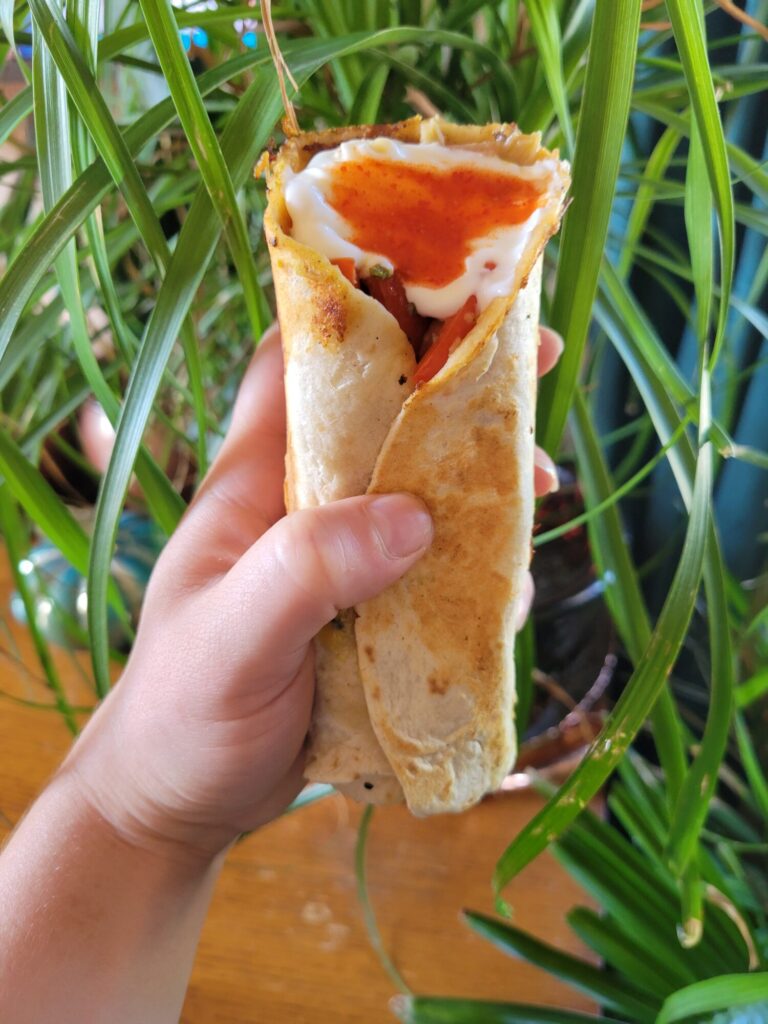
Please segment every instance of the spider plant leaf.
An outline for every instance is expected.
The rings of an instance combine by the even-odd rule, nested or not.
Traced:
[[[259,337],[266,325],[262,322],[263,295],[259,284],[242,213],[237,201],[236,192],[208,113],[205,108],[180,37],[169,0],[140,0],[144,19],[171,93],[178,116],[212,202],[214,210],[224,226],[224,232],[239,278],[254,337]]]
[[[108,192],[112,181],[106,165],[99,159],[79,177],[43,219],[0,280],[0,366],[10,339],[24,309],[44,275],[50,263],[63,249],[69,239]],[[175,109],[169,97],[149,110],[125,130],[124,139],[130,155],[135,158],[151,138],[165,129],[175,119]],[[202,94],[210,93],[225,82],[265,59],[250,53],[233,59],[204,73],[198,81]]]
[[[712,1013],[721,1010],[731,1010],[768,1000],[768,973],[760,972],[752,974],[723,975],[707,978],[691,985],[669,996],[666,1000],[657,1019],[657,1024],[668,1024],[694,1017],[701,1020],[701,1014]]]
[[[739,753],[746,778],[750,786],[760,812],[764,819],[768,821],[768,780],[758,758],[750,732],[743,715],[738,711],[734,718],[735,731]]]
[[[572,987],[594,998],[600,1005],[641,1024],[653,1024],[659,1008],[659,1001],[648,997],[642,990],[627,983],[612,980],[603,970],[583,960],[563,952],[520,929],[480,913],[465,911],[463,915],[470,928],[504,952],[539,967]]]
[[[712,366],[717,361],[724,341],[735,262],[735,221],[726,143],[720,116],[707,52],[703,10],[682,0],[668,0],[667,8],[680,58],[685,73],[692,107],[695,115],[719,224],[721,273],[720,279],[721,297],[716,335],[711,358]]]
[[[763,669],[752,676],[737,687],[736,688],[734,694],[736,705],[739,709],[743,709],[747,707],[757,700],[763,697],[768,691],[768,669]]]
[[[33,597],[26,578],[20,567],[28,546],[26,534],[18,508],[7,483],[0,483],[0,534],[5,545],[12,578],[23,603],[29,633],[37,656],[49,687],[54,697],[55,705],[72,735],[78,735],[78,724],[47,642],[39,627]]]
[[[4,144],[14,130],[32,111],[33,100],[31,86],[27,86],[20,91],[0,109],[0,147]]]
[[[546,0],[526,0],[526,10],[530,21],[532,34],[539,53],[547,84],[566,144],[565,155],[570,156],[574,150],[574,137],[562,60],[562,43],[557,8]]]
[[[16,499],[49,540],[54,544],[76,570],[86,577],[88,568],[89,546],[88,536],[69,510],[35,467],[29,463],[17,445],[4,428],[0,428],[0,473]],[[125,618],[126,613],[118,590],[110,578],[107,587],[110,604]]]
[[[712,217],[712,197],[699,129],[694,121],[691,128],[685,191],[685,220],[696,301],[696,333],[700,346],[707,344],[710,324],[713,295],[714,264],[711,227]]]
[[[607,1024],[619,1024],[618,1019],[604,1015],[596,1016],[555,1008],[539,1007],[513,1003],[498,1003],[475,1000],[417,996],[413,997],[399,996],[391,1001],[391,1008],[404,1024],[595,1024],[599,1022]]]
[[[360,85],[349,113],[349,120],[351,124],[370,124],[379,122],[379,110],[382,96],[390,71],[386,60],[372,64]]]
[[[674,128],[668,127],[663,132],[647,161],[637,188],[632,210],[628,219],[624,235],[624,241],[617,264],[617,271],[620,277],[626,277],[632,264],[634,247],[641,240],[652,209],[657,197],[656,186],[663,180],[667,168],[680,142],[680,135]]]
[[[584,759],[560,790],[522,831],[501,856],[495,870],[493,884],[497,894],[550,842],[561,835],[599,790],[616,766],[654,705],[664,687],[667,676],[673,666],[688,628],[700,582],[710,521],[712,466],[711,442],[706,442],[699,450],[690,514],[684,547],[674,578],[649,644],[612,712],[604,728],[592,745]],[[707,375],[703,373],[702,421],[708,426]]]
[[[371,901],[367,881],[366,853],[371,819],[375,808],[370,804],[365,807],[360,820],[355,851],[355,872],[358,901],[360,905],[369,941],[378,958],[396,989],[408,995],[411,991],[389,955],[382,940]]]
[[[540,387],[537,435],[540,444],[552,454],[556,452],[566,422],[587,336],[599,276],[630,106],[641,6],[639,0],[596,0],[590,42],[585,84],[578,124],[573,170],[573,203],[565,218],[560,244],[557,277],[550,321],[566,341],[564,353],[557,367],[544,378]]]

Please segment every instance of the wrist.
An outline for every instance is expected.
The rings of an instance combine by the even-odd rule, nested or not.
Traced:
[[[141,805],[145,803],[123,785],[115,786],[109,784],[109,775],[102,775],[97,784],[92,769],[96,763],[73,756],[67,760],[49,785],[55,799],[68,808],[77,829],[88,834],[108,848],[134,860],[156,865],[158,869],[190,875],[205,873],[222,862],[228,848],[211,848],[196,844],[174,834],[174,829],[157,811]]]
[[[142,754],[142,743],[136,736],[126,735],[121,726],[120,694],[115,690],[94,715],[70,752],[54,781],[83,814],[88,815],[92,825],[126,848],[178,866],[188,865],[192,869],[206,869],[223,857],[236,836],[223,830],[198,827],[186,820],[170,806],[172,801],[162,798],[163,784],[158,768],[152,769],[152,759]]]

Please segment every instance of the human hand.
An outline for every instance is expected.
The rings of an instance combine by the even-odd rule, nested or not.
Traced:
[[[283,504],[285,417],[279,333],[269,330],[243,380],[227,439],[189,510],[158,561],[145,600],[137,639],[122,679],[93,718],[64,766],[85,798],[126,841],[143,846],[169,846],[186,854],[210,859],[243,832],[251,830],[279,814],[302,787],[303,745],[310,721],[314,684],[311,639],[338,611],[373,597],[403,575],[426,550],[432,538],[431,522],[423,504],[409,495],[362,496],[286,516]],[[538,373],[551,369],[562,351],[562,341],[552,332],[542,328]],[[553,462],[537,448],[534,490],[540,496],[557,485]],[[529,581],[519,613],[524,621],[534,589]]]

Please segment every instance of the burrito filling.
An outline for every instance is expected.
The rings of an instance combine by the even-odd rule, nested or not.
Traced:
[[[451,352],[491,301],[512,291],[515,271],[548,196],[547,181],[558,161],[545,159],[529,166],[518,166],[495,154],[491,146],[485,151],[449,147],[438,143],[405,143],[384,137],[349,141],[314,155],[303,170],[286,176],[285,201],[293,224],[292,237],[328,258],[351,283],[382,303],[398,322],[412,344],[419,362],[413,380],[417,384],[428,380],[442,368]]]

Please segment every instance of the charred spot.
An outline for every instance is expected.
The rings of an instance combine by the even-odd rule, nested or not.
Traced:
[[[373,790],[374,786],[374,784],[368,781],[367,781],[363,783],[365,789],[368,790]]]
[[[449,687],[449,681],[446,679],[441,679],[435,675],[431,675],[428,680],[429,692],[440,695],[444,695]]]
[[[336,629],[340,631],[344,630],[344,626],[342,621],[340,615],[336,615],[331,621],[331,625]]]
[[[318,331],[327,342],[338,342],[342,341],[346,330],[347,318],[346,308],[341,296],[334,292],[327,292],[320,297],[315,312],[315,321]]]
[[[407,381],[407,376],[404,374],[399,377],[398,381],[399,385],[404,385]]]

